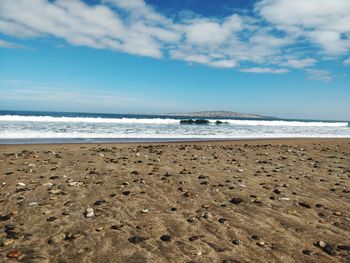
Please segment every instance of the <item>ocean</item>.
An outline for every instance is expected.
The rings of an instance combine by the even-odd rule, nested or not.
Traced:
[[[208,120],[209,124],[180,124],[181,120],[195,119],[199,118],[149,115],[115,114],[80,113],[48,112],[10,111],[0,111],[0,144],[27,143],[62,143],[69,142],[73,143],[96,142],[123,142],[176,141],[181,140],[185,141],[215,139],[221,140],[228,139],[282,138],[350,138],[350,128],[348,121],[299,120],[283,119],[247,119],[229,118],[225,119],[207,118],[200,118]],[[217,120],[221,121],[221,124],[216,124]]]

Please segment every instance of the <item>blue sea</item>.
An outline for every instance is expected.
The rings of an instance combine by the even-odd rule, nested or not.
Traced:
[[[350,138],[350,131],[349,122],[345,121],[307,120],[275,119],[246,119],[230,118],[226,119],[204,118],[209,120],[209,124],[180,124],[181,119],[197,119],[190,116],[180,117],[148,115],[114,114],[80,113],[48,112],[10,111],[0,111],[0,143],[4,144],[11,143],[53,143],[76,142],[135,142],[193,140],[224,139],[286,138]],[[223,124],[215,124],[218,119]]]

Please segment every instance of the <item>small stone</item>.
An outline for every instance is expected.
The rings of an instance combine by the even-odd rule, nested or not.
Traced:
[[[350,245],[339,245],[336,247],[340,250],[343,250],[350,251]]]
[[[54,221],[59,218],[53,216],[46,219],[48,220],[46,221],[50,222]]]
[[[101,205],[106,202],[103,200],[96,200],[94,204],[95,205]]]
[[[276,189],[273,191],[275,194],[280,194],[282,192],[280,190]]]
[[[16,184],[18,185],[16,186],[25,187],[26,185],[27,184],[20,182]]]
[[[143,210],[142,208],[141,213],[148,213],[150,211],[146,208],[144,209]]]
[[[299,202],[299,205],[305,208],[309,208],[308,209],[312,207],[307,203],[303,202]]]
[[[6,221],[11,219],[11,216],[10,215],[6,215],[2,216],[0,214],[0,221]]]
[[[265,242],[261,241],[257,242],[257,245],[262,246],[266,245],[265,244]]]
[[[130,191],[126,191],[122,192],[122,194],[128,196],[130,193]]]
[[[13,243],[14,243],[15,239],[11,238],[7,239],[5,239],[2,244],[3,246],[7,246]]]
[[[95,229],[97,232],[103,231],[105,229],[103,227],[99,227]]]
[[[231,242],[235,245],[240,245],[241,241],[237,239],[236,239]]]
[[[134,237],[129,237],[128,240],[129,242],[134,244],[139,243],[145,240],[145,238],[137,236],[132,236]]]
[[[186,197],[191,197],[193,194],[189,192],[185,192],[183,195]]]
[[[99,157],[104,158],[106,156],[102,153],[99,153]]]
[[[13,216],[14,216],[18,214],[19,213],[18,210],[14,210],[9,214]]]
[[[325,247],[327,244],[324,242],[320,240],[320,241],[317,242],[317,245],[321,248]]]
[[[94,215],[94,210],[92,208],[88,208],[87,207],[86,212],[85,214],[86,218],[90,218],[94,216],[95,214]]]
[[[10,251],[7,255],[8,258],[13,259],[18,259],[21,255],[22,253],[18,250],[12,250],[14,251]]]
[[[32,206],[37,206],[39,204],[36,202],[31,202],[27,205]]]
[[[218,218],[218,222],[222,224],[223,224],[228,220],[224,218],[220,218],[219,220]]]
[[[337,211],[333,213],[333,214],[337,216],[341,216],[341,212]]]
[[[230,204],[231,203],[236,205],[239,204],[243,202],[243,199],[241,198],[235,198],[237,197],[233,198],[230,200]]]
[[[223,263],[240,263],[240,261],[233,259],[226,259],[221,262]]]
[[[171,240],[171,236],[169,235],[163,235],[159,238],[163,241],[168,242],[172,241]]]
[[[189,239],[189,241],[193,242],[194,241],[198,240],[200,238],[197,236],[191,236]]]
[[[252,235],[251,238],[255,240],[259,240],[260,238],[260,237],[256,235]]]
[[[192,216],[188,218],[187,221],[191,223],[192,222],[196,221],[196,217]]]
[[[323,251],[328,254],[331,255],[335,255],[335,252],[334,247],[328,244],[325,244],[327,245],[323,247]]]
[[[306,250],[302,250],[302,253],[306,255],[312,255],[312,251],[305,249]]]

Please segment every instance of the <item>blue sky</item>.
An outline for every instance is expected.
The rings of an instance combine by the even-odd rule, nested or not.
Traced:
[[[350,2],[346,0],[294,0],[231,0],[204,1],[200,0],[167,1],[159,0],[60,0],[56,1],[38,0],[2,0],[0,6],[0,109],[25,110],[133,113],[155,113],[209,110],[229,110],[291,118],[339,119],[350,120]]]

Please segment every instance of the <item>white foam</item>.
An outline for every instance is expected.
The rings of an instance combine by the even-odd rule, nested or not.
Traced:
[[[0,116],[0,121],[17,122],[41,122],[64,123],[99,123],[134,124],[174,124],[179,123],[179,120],[166,118],[107,118],[103,118],[97,117],[99,118],[85,117],[63,117],[41,116],[30,116],[8,115]]]
[[[0,116],[0,121],[11,122],[29,122],[72,123],[95,123],[128,124],[161,124],[165,125],[170,124],[177,124],[181,123],[179,119],[164,118],[108,118],[76,117],[63,117],[41,116],[30,116],[8,115]],[[275,120],[242,120],[222,119],[219,121],[226,122],[231,125],[254,126],[273,126],[306,127],[344,127],[348,126],[348,122],[317,122],[297,121]],[[210,120],[210,124],[214,124],[217,120]]]
[[[227,122],[230,124],[237,125],[258,126],[287,126],[292,127],[290,126],[299,127],[344,127],[348,126],[348,122],[319,122],[309,121],[311,122],[303,121],[296,121],[274,120],[268,121],[266,120],[222,120],[220,121]]]

